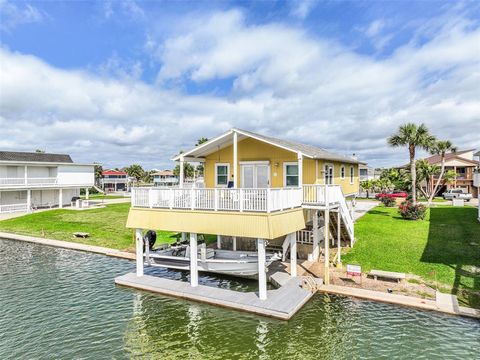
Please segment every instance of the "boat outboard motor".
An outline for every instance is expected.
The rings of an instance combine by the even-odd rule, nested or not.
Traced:
[[[153,247],[156,241],[156,232],[152,230],[149,230],[145,233],[144,238],[144,244],[143,248],[145,252],[145,244],[148,243],[149,249],[149,250],[153,250]]]

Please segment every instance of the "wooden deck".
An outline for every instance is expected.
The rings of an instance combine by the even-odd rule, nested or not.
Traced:
[[[192,288],[189,283],[176,280],[172,280],[154,276],[146,275],[139,277],[134,273],[129,273],[115,279],[116,284],[176,297],[201,302],[207,303],[219,306],[248,312],[284,320],[290,319],[314,294],[301,288],[301,278],[292,278],[284,283],[279,289],[271,290],[267,290],[267,300],[260,300],[256,292],[241,292],[201,285]]]

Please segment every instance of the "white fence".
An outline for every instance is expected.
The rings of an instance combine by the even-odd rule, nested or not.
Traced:
[[[0,187],[3,186],[17,186],[28,185],[43,186],[47,186],[57,184],[57,178],[55,177],[50,177],[48,178],[0,178]]]
[[[301,230],[296,232],[296,239],[297,243],[304,244],[313,244],[313,231],[309,230]]]
[[[28,207],[26,203],[22,203],[24,204],[14,204],[4,205],[0,205],[0,213],[4,213],[21,212],[26,212],[28,209]]]
[[[157,208],[182,209],[201,210],[226,211],[232,211],[271,212],[300,207],[302,203],[302,190],[298,188],[256,189],[248,189],[244,188],[238,189],[206,188],[202,189],[192,188],[188,189],[170,188],[132,188],[132,206],[136,207]]]

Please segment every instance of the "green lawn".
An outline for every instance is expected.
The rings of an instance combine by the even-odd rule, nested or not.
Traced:
[[[125,227],[127,217],[130,206],[129,202],[120,204],[112,204],[103,208],[81,211],[61,209],[47,211],[35,213],[12,219],[0,221],[0,231],[9,232],[75,242],[123,250],[134,250],[133,230]],[[175,233],[167,232],[157,231],[157,243],[172,242],[176,240]],[[90,234],[90,238],[82,239],[73,237],[73,232],[86,232]]]
[[[354,247],[344,258],[344,263],[354,263],[362,265],[363,272],[373,269],[402,272],[419,275],[430,284],[434,285],[435,275],[443,290],[448,290],[459,296],[459,300],[470,306],[480,307],[480,224],[476,221],[478,209],[469,207],[457,208],[446,206],[439,206],[430,209],[425,220],[417,221],[410,221],[404,220],[400,217],[396,208],[387,208],[379,206],[370,211],[357,222],[355,229],[357,241]]]

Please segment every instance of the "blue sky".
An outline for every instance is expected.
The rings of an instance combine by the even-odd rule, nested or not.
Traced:
[[[0,82],[0,148],[18,150],[41,148],[51,151],[71,153],[78,161],[99,161],[108,166],[121,166],[135,161],[149,167],[170,167],[169,158],[180,149],[186,149],[201,136],[211,137],[234,126],[316,145],[344,154],[355,153],[376,166],[392,165],[405,160],[406,154],[387,148],[385,138],[405,121],[424,122],[440,137],[451,138],[460,148],[480,147],[480,80],[480,6],[478,2],[404,1],[179,1],[29,2],[0,0],[1,77]]]

